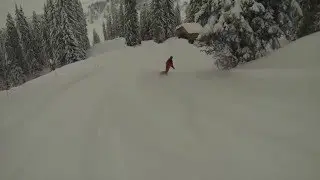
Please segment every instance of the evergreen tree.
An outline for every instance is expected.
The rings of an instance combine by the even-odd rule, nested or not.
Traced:
[[[5,40],[6,36],[4,31],[0,29],[0,90],[3,89],[4,84],[3,83],[4,79],[5,65],[4,67],[5,63]]]
[[[104,39],[106,41],[108,37],[107,35],[107,31],[105,23],[103,21],[102,27]]]
[[[202,4],[202,0],[190,0],[190,1],[186,9],[186,22],[190,23],[191,22],[195,22],[195,14],[200,11]],[[220,1],[219,3],[221,3]]]
[[[314,33],[312,32],[316,32],[320,31],[320,5],[317,5],[317,10],[313,17],[314,17],[314,20],[312,26],[312,31],[310,32]]]
[[[7,37],[6,32],[6,31],[3,27],[3,29],[0,29],[0,48],[1,54],[2,56],[0,58],[3,60],[5,56],[5,45],[6,35]]]
[[[318,0],[305,0],[301,1],[301,6],[303,13],[303,17],[300,23],[298,34],[298,37],[302,37],[318,31],[320,30],[319,23],[320,25],[320,19],[319,15],[320,9],[320,1]]]
[[[126,44],[129,46],[135,46],[141,44],[141,41],[139,37],[138,15],[136,8],[136,1],[134,0],[125,0],[125,34]]]
[[[212,0],[202,0],[202,5],[200,9],[194,16],[194,18],[195,22],[196,22],[202,25],[203,26],[208,23],[209,18],[211,17],[212,11]],[[214,7],[216,8],[215,10],[220,8],[222,7]],[[217,5],[219,6],[218,3]]]
[[[108,5],[108,12],[110,12],[107,17],[107,30],[108,36],[109,38],[107,39],[111,40],[115,38],[115,36],[114,31],[115,33],[114,26],[112,16],[111,10],[111,6]]]
[[[42,67],[44,67],[45,63],[44,59],[45,57],[43,53],[44,53],[44,49],[42,45],[43,41],[43,37],[42,30],[43,32],[41,25],[41,21],[35,11],[33,11],[32,21],[33,29],[32,28],[34,40],[34,46],[33,44],[35,55],[35,59],[39,62]]]
[[[25,75],[31,75],[36,71],[41,70],[40,65],[37,61],[35,57],[35,53],[34,49],[35,49],[34,45],[35,45],[34,39],[31,28],[28,23],[24,14],[22,7],[20,5],[20,9],[19,9],[16,4],[16,16],[17,20],[16,22],[18,31],[20,32],[22,47],[25,58],[25,64],[23,64],[22,68],[25,73]]]
[[[182,23],[181,18],[181,14],[180,7],[178,3],[176,3],[175,12],[174,10],[175,16],[175,23],[174,21],[175,28]]]
[[[100,38],[95,29],[93,29],[93,44],[97,44],[100,43]]]
[[[162,43],[165,39],[164,19],[164,13],[163,9],[159,0],[152,0],[151,5],[151,11],[153,16],[152,17],[152,28],[153,40],[157,43]]]
[[[174,36],[175,24],[175,14],[173,0],[162,0],[162,5],[164,12],[164,20],[165,38],[167,39]]]
[[[6,37],[4,30],[1,30],[0,28],[0,77],[1,75],[1,71],[3,63],[5,56],[5,37],[6,39],[5,35]]]
[[[119,8],[117,12],[117,20],[118,24],[117,26],[118,32],[118,36],[120,37],[124,37],[124,25],[125,21],[124,12],[123,7],[124,9],[123,4],[122,6],[120,3]]]
[[[209,2],[212,4],[203,4],[211,7],[212,11],[208,24],[204,27],[205,31],[200,35],[199,40],[204,41],[210,46],[206,53],[213,54],[217,60],[215,62],[218,67],[222,69],[229,69],[235,67],[240,63],[247,62],[263,56],[268,47],[274,49],[279,48],[279,44],[277,38],[283,34],[279,26],[274,20],[272,15],[273,11],[269,8],[267,9],[260,3],[253,0],[248,3],[250,1],[240,1],[235,0],[231,1],[224,1],[224,3],[213,1]],[[205,13],[198,13],[199,17],[205,18]]]
[[[90,47],[90,43],[88,37],[87,25],[86,20],[85,14],[83,10],[82,5],[80,1],[81,0],[74,0],[75,2],[75,6],[76,18],[77,18],[79,23],[76,23],[76,25],[78,25],[77,31],[79,31],[79,38],[78,38],[82,45],[82,49],[84,49],[84,51],[88,50]],[[86,54],[85,53],[84,58],[86,57]]]
[[[85,19],[84,14],[82,7],[82,6],[79,0],[69,0],[68,4],[72,5],[74,7],[70,7],[68,8],[70,12],[72,12],[73,13],[69,16],[75,19],[73,20],[75,21],[69,22],[73,24],[72,29],[73,34],[77,40],[79,45],[79,56],[81,60],[85,59],[86,57],[86,50],[90,47],[88,38],[87,37],[87,32]]]
[[[115,0],[110,0],[111,3],[110,8],[111,15],[112,21],[112,37],[113,39],[119,36],[119,21],[118,12],[117,12]]]
[[[280,1],[276,0],[270,0],[268,1],[265,0],[260,2],[264,5],[264,7],[272,9],[274,12],[274,19],[284,33],[287,39],[291,41],[296,39],[298,34],[299,22],[303,15],[303,13],[299,4],[296,0],[284,0]]]
[[[285,0],[281,1],[273,0],[218,0],[201,0],[202,5],[199,11],[194,16],[194,20],[204,26],[204,30],[197,39],[201,41],[209,47],[206,53],[213,54],[217,60],[216,65],[223,69],[227,69],[235,67],[240,63],[247,62],[258,58],[264,55],[267,51],[281,47],[278,40],[281,36],[286,36],[288,40],[292,40],[296,39],[297,29],[299,20],[302,14],[301,9],[298,3],[299,0]],[[192,8],[192,3],[190,0],[189,11],[190,13]]]
[[[124,27],[125,19],[124,12],[123,1],[120,2],[119,15],[119,31],[120,37],[125,37],[125,31]]]
[[[75,62],[83,59],[85,53],[82,45],[78,38],[80,33],[76,30],[78,30],[76,25],[74,24],[78,23],[74,11],[74,1],[66,0],[57,0],[55,6],[53,16],[53,27],[51,33],[52,44],[53,52],[53,57],[57,64],[61,66]]]
[[[43,33],[42,31],[43,37],[43,43],[42,43],[44,48],[45,54],[44,53],[47,65],[49,63],[48,59],[53,59],[53,55],[52,42],[53,40],[51,36],[53,20],[53,13],[54,5],[52,1],[53,0],[47,0],[47,4],[44,5],[44,18]]]
[[[6,26],[7,34],[5,46],[6,47],[7,57],[8,61],[15,63],[20,67],[26,66],[26,62],[25,62],[23,54],[21,45],[20,44],[20,40],[17,28],[16,29],[15,23],[10,13],[8,13],[7,18]]]
[[[107,19],[107,40],[111,40],[114,39],[113,34],[113,32],[112,19],[110,14],[109,17]]]
[[[140,19],[140,34],[143,41],[152,40],[152,16],[149,8],[147,4],[144,4],[141,10]]]
[[[117,9],[116,11],[115,18],[113,23],[114,25],[115,30],[116,28],[116,34],[115,32],[116,37],[121,37],[121,29],[120,14],[120,9]]]
[[[4,78],[6,82],[6,88],[8,89],[11,87],[19,85],[25,82],[25,76],[22,74],[24,73],[21,67],[26,65],[24,64],[26,64],[24,60],[22,49],[20,43],[19,35],[13,19],[10,13],[8,13],[7,18],[6,26],[7,32],[6,40],[5,44],[6,58],[4,65]]]

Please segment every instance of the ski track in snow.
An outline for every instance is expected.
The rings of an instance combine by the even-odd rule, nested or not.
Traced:
[[[7,95],[5,91],[0,93],[0,179],[27,180],[114,180],[132,180],[151,179],[155,180],[174,179],[188,180],[195,179],[246,180],[250,179],[313,180],[320,179],[319,169],[320,165],[320,144],[317,140],[319,136],[319,99],[314,96],[320,89],[314,82],[320,77],[315,74],[304,80],[302,71],[298,79],[282,75],[276,70],[254,70],[255,64],[250,65],[253,71],[240,68],[232,72],[212,72],[212,60],[184,40],[169,39],[165,44],[157,45],[152,42],[144,42],[141,47],[122,49],[101,54],[101,46],[97,51],[100,55],[81,62],[66,66],[14,89]],[[159,76],[159,72],[164,69],[164,62],[172,54],[176,68],[166,76]],[[106,47],[112,44],[106,43]]]

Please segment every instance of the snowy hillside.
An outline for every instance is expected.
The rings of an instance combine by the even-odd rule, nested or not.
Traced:
[[[320,158],[319,127],[320,87],[319,82],[320,68],[318,44],[320,40],[320,32],[291,44],[266,58],[259,60],[230,72],[213,71],[211,58],[199,52],[197,48],[182,40],[171,39],[162,44],[156,44],[151,41],[143,43],[142,47],[130,48],[121,46],[121,40],[113,40],[116,44],[112,51],[112,42],[96,46],[92,53],[94,57],[64,67],[7,92],[0,92],[0,179],[29,180],[72,180],[96,180],[101,179],[116,180],[163,180],[167,179],[182,180],[206,179],[235,180],[261,179],[294,180],[320,180]],[[165,61],[172,54],[176,68],[165,77],[159,77],[159,71],[163,70]],[[107,53],[101,54],[102,46]]]

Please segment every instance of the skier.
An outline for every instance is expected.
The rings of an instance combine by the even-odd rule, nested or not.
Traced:
[[[171,68],[175,69],[173,62],[172,58],[173,60],[173,58],[171,55],[170,57],[166,62],[166,67],[165,71],[162,71],[161,74],[164,75],[162,74],[168,75],[168,73],[170,69]]]

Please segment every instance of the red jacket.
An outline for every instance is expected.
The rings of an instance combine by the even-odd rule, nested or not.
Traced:
[[[173,60],[172,59],[168,59],[166,62],[166,72],[168,72],[171,67],[174,69],[175,69],[173,62]]]

